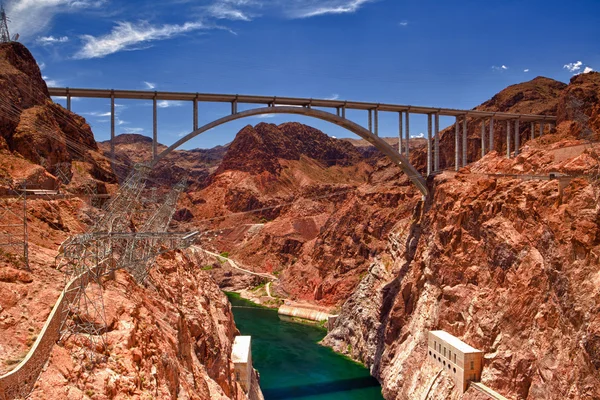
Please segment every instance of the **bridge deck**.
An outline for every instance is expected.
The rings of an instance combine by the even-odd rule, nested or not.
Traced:
[[[508,120],[519,119],[523,122],[537,122],[541,121],[556,122],[556,117],[547,115],[520,114],[482,111],[420,106],[351,101],[319,99],[287,97],[227,94],[216,94],[185,92],[171,92],[132,90],[95,89],[75,88],[49,88],[50,95],[57,97],[103,98],[111,99],[112,95],[116,99],[158,100],[177,101],[221,102],[228,103],[269,105],[294,106],[305,106],[331,108],[340,108],[360,110],[376,110],[384,112],[409,112],[413,114],[432,114],[436,113],[443,116],[467,116],[479,118],[488,118],[492,117],[498,120]]]

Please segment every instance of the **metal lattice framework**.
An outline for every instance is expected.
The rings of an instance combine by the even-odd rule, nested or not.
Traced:
[[[90,359],[93,359],[95,351],[105,348],[103,335],[106,329],[102,288],[103,281],[117,269],[124,269],[131,273],[135,280],[140,284],[145,283],[148,273],[156,257],[160,254],[174,249],[188,247],[199,232],[167,232],[179,198],[185,187],[185,181],[180,182],[167,195],[165,199],[147,219],[139,231],[135,229],[133,221],[142,214],[141,206],[145,203],[143,195],[149,168],[143,165],[137,165],[118,192],[105,208],[105,213],[87,233],[71,237],[62,245],[57,258],[57,267],[64,272],[67,291],[68,306],[64,308],[61,329],[61,341],[74,334],[79,334],[87,339],[86,347],[92,350]]]
[[[8,28],[8,22],[9,20],[5,12],[3,5],[0,5],[0,42],[4,43],[8,42],[12,41],[11,40]]]
[[[16,186],[22,189],[14,189],[11,181],[5,180],[0,182],[0,186],[5,188],[6,193],[0,197],[0,250],[5,249],[9,255],[16,251],[17,253],[22,254],[22,263],[15,259],[16,266],[22,266],[26,269],[29,269],[28,233],[27,218],[27,184],[25,180]]]

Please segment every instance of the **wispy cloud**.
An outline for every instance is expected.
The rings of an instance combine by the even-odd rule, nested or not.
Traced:
[[[96,117],[110,117],[111,115],[111,113],[109,112],[105,112],[94,111],[90,112],[81,112],[78,114],[85,115]]]
[[[499,66],[492,66],[492,70],[499,71],[504,71],[508,69],[509,69],[506,65],[503,65]]]
[[[227,0],[220,0],[209,6],[208,5],[207,11],[211,16],[220,19],[236,20],[245,21],[252,21],[252,16],[246,11],[242,11],[242,9],[236,7],[247,5],[251,1]]]
[[[156,84],[151,82],[143,81],[144,86],[145,85],[147,89],[152,90],[156,88]]]
[[[530,71],[529,69],[524,69],[525,74],[526,73]]]
[[[581,73],[586,74],[594,71],[593,68],[587,66],[583,69],[585,70]]]
[[[404,27],[408,26],[409,24],[409,22],[405,20],[404,20],[400,22],[399,21],[399,26]]]
[[[89,35],[84,35],[81,37],[85,44],[75,56],[78,59],[85,59],[100,58],[120,51],[135,50],[137,45],[149,43],[153,41],[169,39],[183,34],[207,28],[202,22],[190,22],[180,25],[168,25],[156,26],[152,25],[146,21],[142,21],[137,23],[125,22],[118,22],[111,32],[105,35],[97,37]]]
[[[338,100],[339,98],[339,94],[334,94],[326,98],[326,100]]]
[[[51,79],[47,76],[42,76],[42,78],[45,81],[47,86],[52,87],[57,87],[61,86],[60,83],[60,81],[52,79]]]
[[[569,63],[564,65],[563,68],[566,69],[571,72],[575,72],[580,70],[583,63],[580,61],[575,61],[577,62]]]
[[[22,39],[27,39],[35,36],[44,31],[50,26],[55,15],[63,13],[76,12],[80,12],[85,9],[98,8],[104,4],[106,0],[15,0],[7,3],[6,10],[12,21],[10,28],[12,32],[20,34]]]
[[[306,0],[295,2],[295,10],[293,5],[291,8],[291,16],[295,18],[306,18],[330,14],[340,14],[353,13],[359,10],[364,5],[375,0],[324,0],[326,1],[318,0]]]
[[[45,63],[40,61],[39,63],[38,61],[38,67],[41,69],[39,70],[44,70],[46,66],[46,64]]]
[[[184,104],[182,101],[171,101],[163,100],[157,102],[157,107],[160,108],[180,107],[181,106]]]
[[[44,46],[53,45],[59,43],[65,43],[69,41],[69,37],[67,36],[58,37],[50,36],[47,36],[43,37],[38,37],[36,40],[37,43],[42,45]]]
[[[274,118],[275,116],[275,114],[262,114],[254,116],[250,117],[252,118],[259,119],[267,119]]]

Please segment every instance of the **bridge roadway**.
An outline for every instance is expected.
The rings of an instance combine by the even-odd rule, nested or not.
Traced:
[[[427,176],[440,170],[439,160],[440,151],[439,146],[440,116],[455,117],[455,170],[467,165],[467,118],[481,121],[481,156],[494,149],[494,126],[501,121],[506,124],[506,153],[508,158],[518,155],[520,147],[521,128],[524,122],[530,124],[530,136],[534,139],[537,123],[539,127],[539,135],[543,134],[547,125],[551,126],[556,124],[556,117],[549,115],[519,114],[476,110],[468,110],[382,103],[290,97],[174,92],[102,89],[68,88],[49,88],[50,96],[66,98],[67,109],[71,110],[71,98],[105,98],[111,100],[111,159],[115,161],[115,99],[153,100],[153,137],[152,148],[154,165],[176,148],[196,136],[219,125],[241,118],[265,114],[298,114],[324,120],[338,125],[356,134],[372,144],[400,166],[425,197],[428,193],[424,178],[409,162],[410,114],[427,115],[428,126],[427,133]],[[157,101],[185,101],[193,103],[193,131],[158,155],[158,118]],[[399,149],[395,149],[379,138],[379,112],[390,112],[398,114]],[[201,127],[198,122],[198,102],[231,103],[231,114]],[[368,129],[347,119],[345,114],[347,109],[368,111]],[[238,104],[258,105],[258,108],[238,112]],[[317,109],[312,108],[335,109],[335,114]],[[485,122],[489,120],[487,131]]]

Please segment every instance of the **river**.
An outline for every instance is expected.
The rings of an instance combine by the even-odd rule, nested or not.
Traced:
[[[317,343],[327,334],[324,328],[280,319],[276,310],[261,307],[241,298],[236,294],[228,293],[236,324],[242,335],[252,336],[252,351],[253,365],[260,373],[261,387],[266,400],[292,399],[329,400],[359,400],[383,399],[380,386],[365,367]]]

